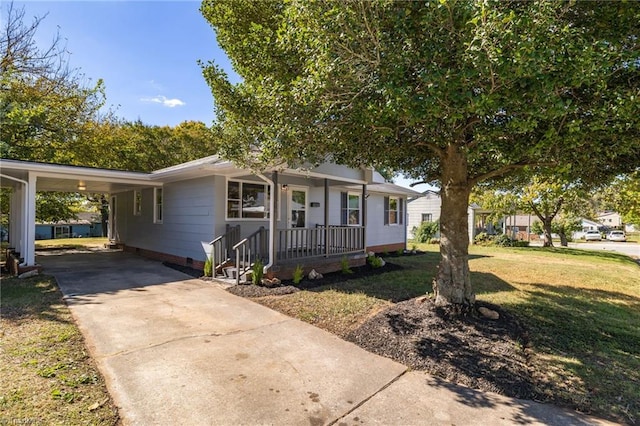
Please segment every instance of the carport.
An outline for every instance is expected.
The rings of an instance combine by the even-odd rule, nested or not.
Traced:
[[[1,159],[0,164],[0,187],[12,189],[9,214],[9,246],[19,253],[21,259],[20,268],[26,268],[35,266],[35,238],[36,192],[45,191],[113,194],[143,187],[163,186],[160,182],[153,182],[153,174],[103,169]],[[109,232],[113,231],[109,226]],[[112,223],[110,212],[110,223]]]

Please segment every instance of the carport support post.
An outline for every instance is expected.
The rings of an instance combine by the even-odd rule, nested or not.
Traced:
[[[25,196],[26,205],[25,206],[26,215],[25,232],[25,247],[24,259],[26,266],[31,266],[35,265],[35,232],[36,210],[36,186],[37,176],[33,173],[29,171],[28,186]]]

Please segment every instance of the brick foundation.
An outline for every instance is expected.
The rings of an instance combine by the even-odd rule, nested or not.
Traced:
[[[180,256],[135,247],[123,245],[123,251],[136,254],[141,256],[147,258],[164,262],[167,262],[179,265],[193,268],[197,270],[204,270],[204,262]]]
[[[383,245],[371,246],[367,247],[367,252],[373,251],[375,253],[382,253],[386,252],[388,253],[392,253],[396,252],[401,249],[403,250],[407,248],[405,243],[395,243],[393,244],[387,244]]]

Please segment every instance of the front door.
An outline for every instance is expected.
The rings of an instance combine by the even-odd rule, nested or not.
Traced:
[[[305,228],[307,223],[307,202],[308,198],[307,193],[307,188],[290,188],[289,193],[288,204],[289,208],[288,223],[288,228]]]
[[[308,190],[303,187],[293,187],[289,186],[288,197],[288,215],[287,219],[288,223],[287,238],[288,242],[287,247],[291,249],[303,250],[306,246],[307,232],[306,228],[307,224]]]

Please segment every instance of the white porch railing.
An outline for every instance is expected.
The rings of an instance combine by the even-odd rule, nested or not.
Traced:
[[[285,260],[346,254],[361,252],[364,250],[364,226],[324,226],[320,225],[313,228],[301,228],[281,229],[277,231],[276,246],[277,260]]]

